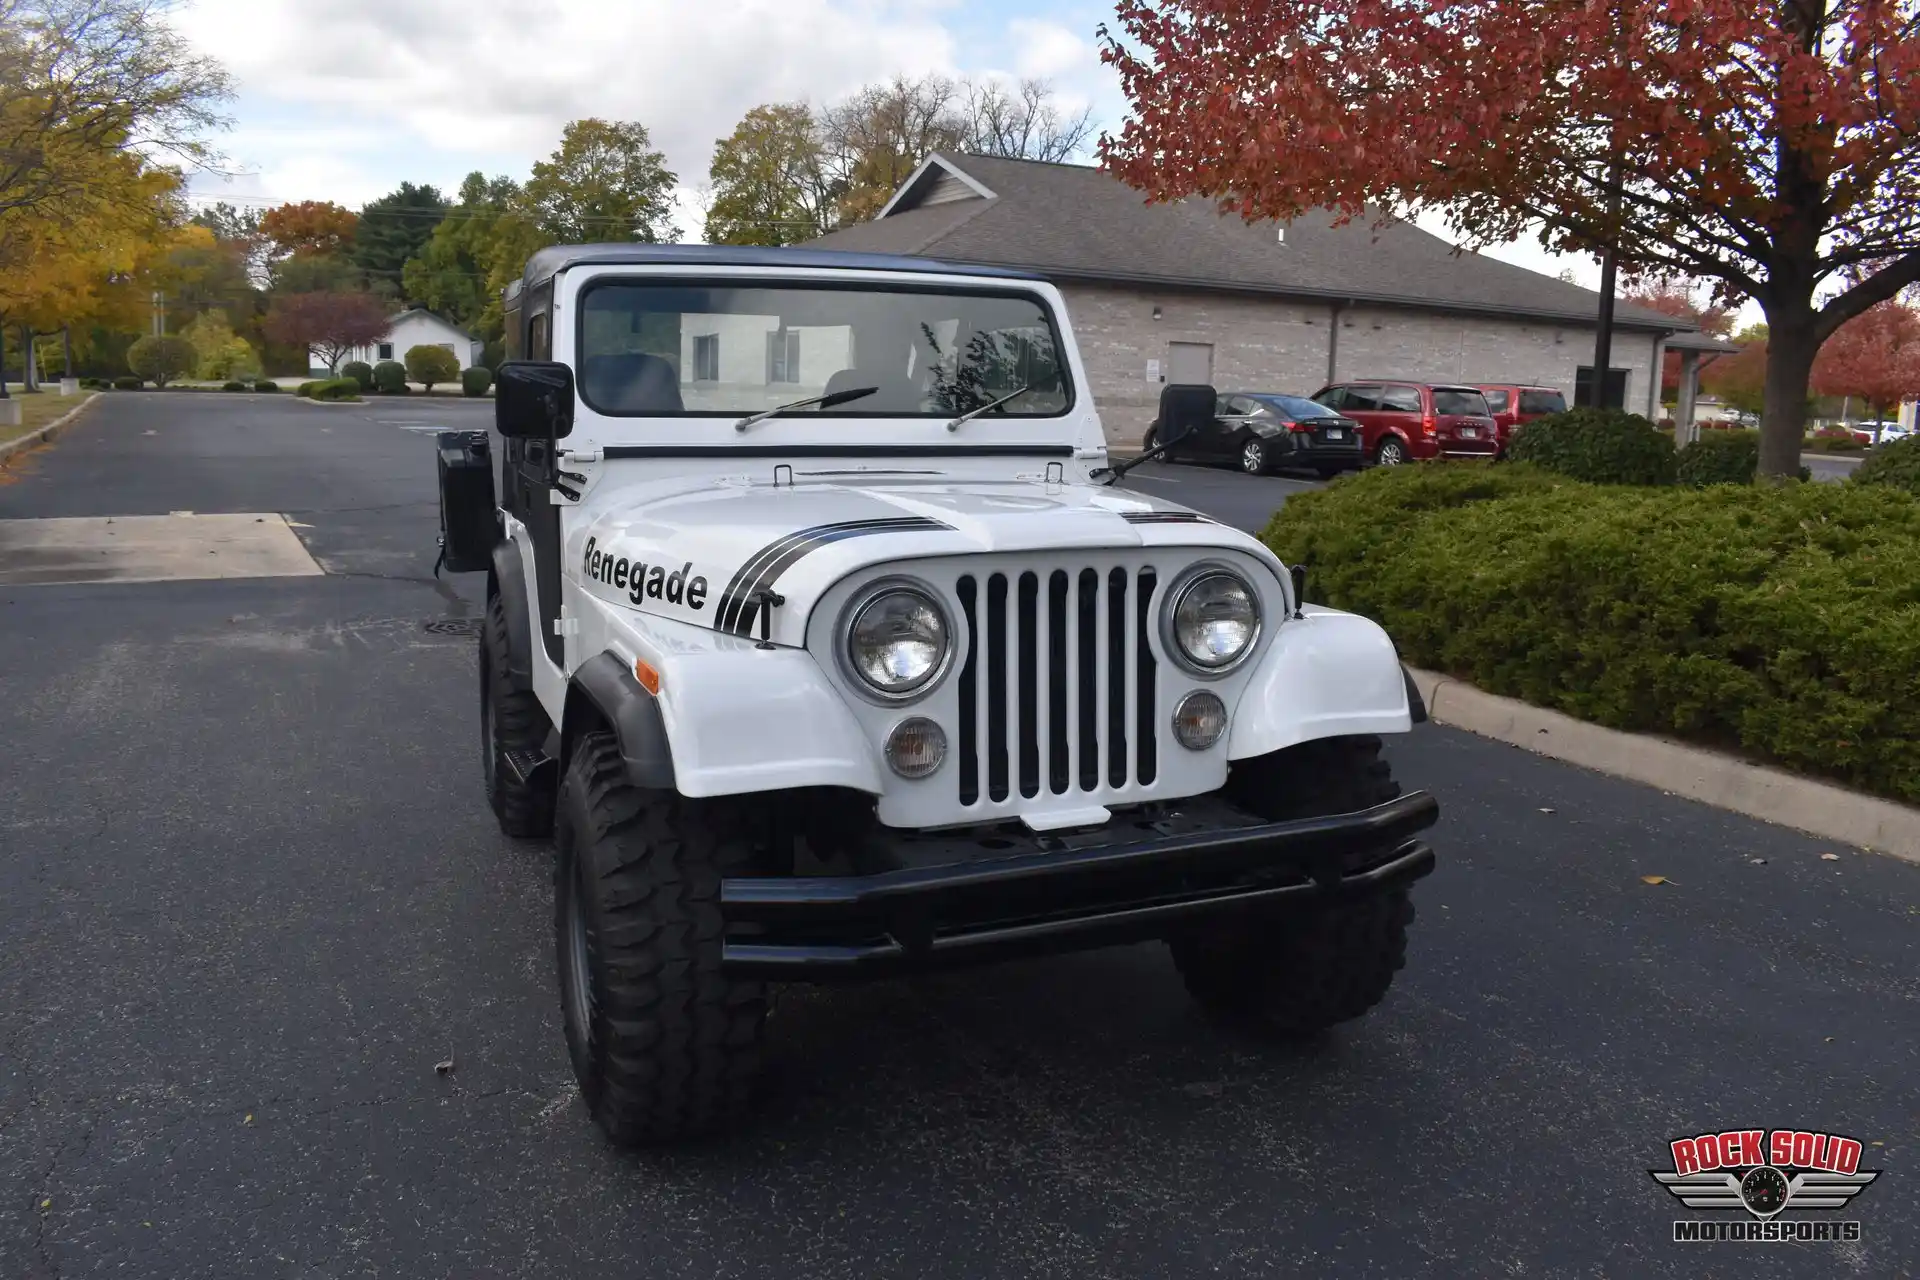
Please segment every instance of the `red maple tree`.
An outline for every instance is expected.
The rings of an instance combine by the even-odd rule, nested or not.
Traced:
[[[338,363],[352,349],[374,345],[385,336],[393,323],[387,308],[368,293],[318,291],[277,296],[263,323],[268,338],[277,343],[307,347],[322,357],[330,372],[337,372]]]
[[[1625,290],[1620,300],[1695,323],[1704,332],[1723,337],[1730,331],[1733,318],[1732,309],[1710,303],[1702,304],[1688,285],[1670,280],[1652,279]],[[1678,393],[1682,358],[1679,352],[1670,351],[1665,354],[1662,371],[1662,398],[1675,397]]]
[[[1888,417],[1904,400],[1920,398],[1920,311],[1893,301],[1877,305],[1841,327],[1822,348],[1813,368],[1812,387],[1821,395],[1859,398],[1877,417]]]
[[[1242,216],[1288,218],[1325,206],[1350,217],[1435,208],[1470,246],[1537,234],[1551,250],[1593,252],[1613,242],[1623,271],[1709,278],[1721,302],[1754,298],[1770,328],[1760,471],[1780,478],[1796,473],[1814,354],[1843,323],[1920,279],[1920,42],[1919,0],[1176,0],[1120,0],[1117,33],[1102,30],[1104,60],[1116,67],[1135,111],[1117,136],[1102,139],[1102,162],[1156,200],[1206,195]]]

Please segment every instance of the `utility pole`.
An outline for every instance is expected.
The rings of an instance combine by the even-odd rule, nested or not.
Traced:
[[[160,337],[165,336],[165,309],[166,301],[164,292],[155,290],[152,294],[153,320],[153,336]]]
[[[1606,407],[1613,335],[1621,195],[1621,162],[1617,147],[1610,165],[1606,244],[1603,252],[1593,377],[1590,389],[1590,404],[1594,407]],[[1660,376],[1657,368],[1653,376]]]

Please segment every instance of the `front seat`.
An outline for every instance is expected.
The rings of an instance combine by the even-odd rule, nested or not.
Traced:
[[[684,408],[677,377],[671,364],[663,358],[646,353],[630,352],[587,357],[582,366],[583,396],[591,406],[612,413],[638,414],[653,413],[680,413]]]

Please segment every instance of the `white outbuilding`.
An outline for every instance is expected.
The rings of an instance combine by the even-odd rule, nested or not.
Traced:
[[[341,367],[354,360],[376,365],[381,360],[404,361],[407,350],[420,345],[441,346],[453,353],[462,369],[480,364],[484,344],[435,313],[424,308],[413,307],[396,314],[386,335],[376,344],[351,350],[340,362]],[[309,364],[316,376],[327,376],[327,363],[317,350],[310,349]]]

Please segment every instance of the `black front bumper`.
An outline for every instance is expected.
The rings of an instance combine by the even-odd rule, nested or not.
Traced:
[[[1086,842],[1022,853],[852,876],[729,879],[722,882],[721,905],[728,928],[723,955],[729,973],[775,980],[810,981],[857,978],[1140,941],[1162,936],[1216,913],[1302,908],[1383,892],[1431,873],[1435,854],[1414,836],[1437,821],[1438,805],[1428,793],[1416,792],[1358,813],[1267,823],[1217,801],[1195,802],[1201,821],[1136,823],[1126,837],[1101,843]]]

